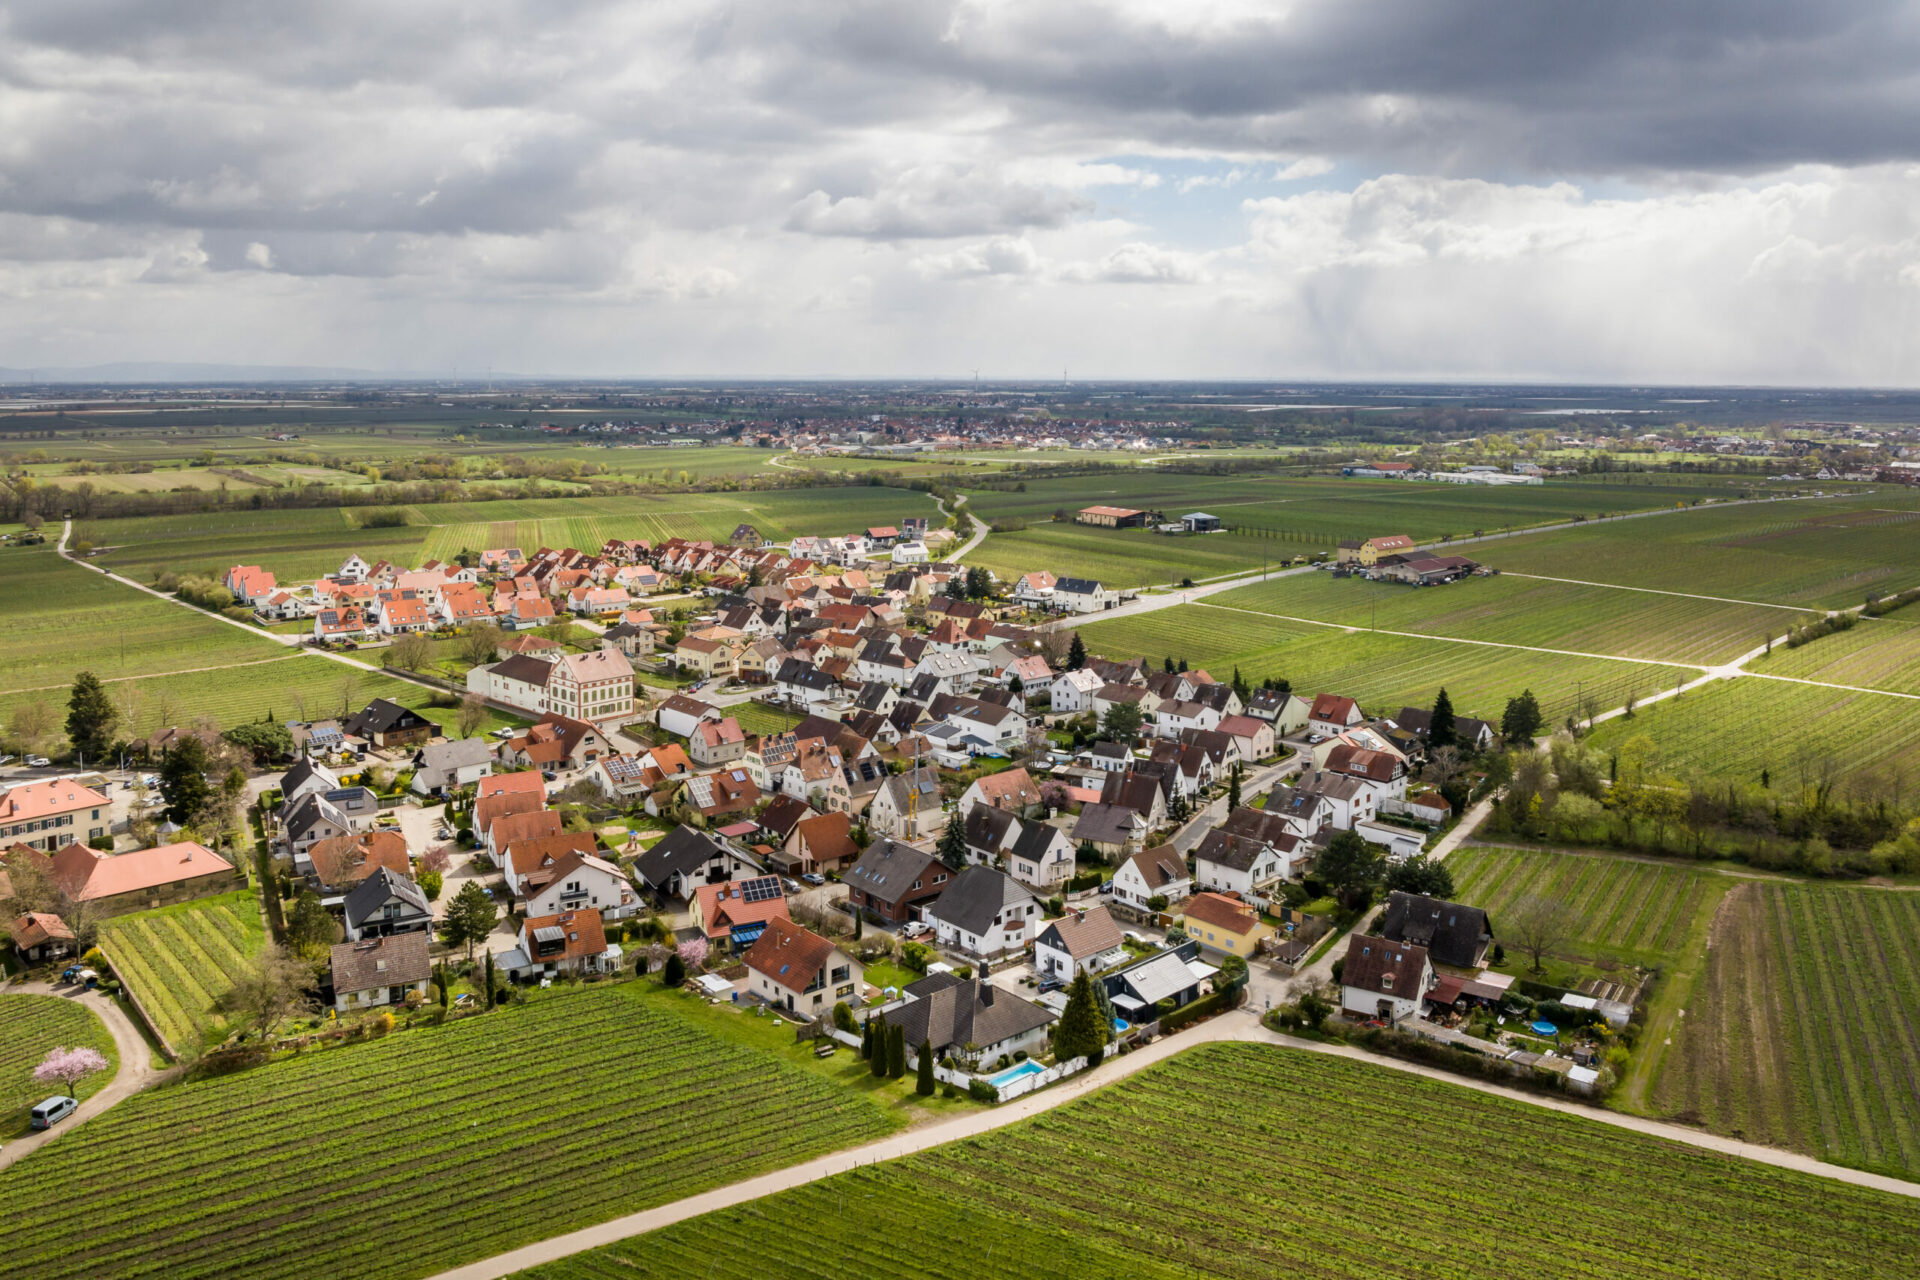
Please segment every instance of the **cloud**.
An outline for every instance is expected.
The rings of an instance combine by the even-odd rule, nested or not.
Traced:
[[[941,238],[1060,225],[1091,207],[1086,200],[1069,192],[1006,180],[996,175],[936,166],[906,170],[891,177],[873,194],[850,194],[836,198],[817,188],[791,206],[785,228],[822,236],[855,236],[880,239]]]
[[[1162,284],[1194,284],[1206,279],[1203,256],[1142,242],[1130,242],[1119,247],[1096,262],[1074,264],[1062,269],[1062,279],[1081,283]]]
[[[1000,236],[980,244],[943,253],[919,255],[912,260],[911,267],[924,277],[935,279],[960,279],[991,276],[1026,277],[1036,273],[1041,265],[1039,255],[1025,238]]]

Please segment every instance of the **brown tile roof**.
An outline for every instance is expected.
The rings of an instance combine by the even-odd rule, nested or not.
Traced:
[[[827,863],[857,858],[860,851],[851,838],[851,817],[845,812],[831,812],[802,819],[795,829],[816,862]]]
[[[1202,892],[1188,899],[1184,905],[1184,916],[1217,929],[1223,929],[1243,936],[1261,924],[1258,914],[1244,902],[1218,893]]]
[[[379,830],[360,834],[334,837],[316,842],[309,851],[316,876],[322,885],[343,887],[357,884],[381,866],[402,876],[411,876],[408,846],[404,836],[395,831]]]
[[[577,960],[606,952],[607,944],[601,917],[595,910],[575,910],[547,916],[529,918],[524,922],[521,933],[526,953],[534,963],[551,963],[563,960]],[[565,935],[563,949],[543,954],[537,953],[539,941],[534,934],[541,929],[560,929]]]
[[[331,948],[330,957],[335,995],[381,987],[409,985],[428,980],[431,972],[428,950],[428,933],[412,932],[384,938],[337,944]]]
[[[181,842],[114,856],[72,843],[53,855],[51,872],[64,893],[78,901],[88,901],[146,890],[207,876],[225,876],[234,873],[233,865],[196,842]]]
[[[1175,881],[1189,878],[1184,858],[1172,845],[1162,845],[1142,850],[1130,859],[1151,889],[1159,889]]]
[[[485,796],[476,801],[473,812],[473,830],[483,837],[499,820],[511,815],[516,815],[543,810],[545,803],[544,792],[513,791]]]
[[[980,777],[976,783],[986,801],[999,807],[1006,803],[1018,807],[1041,803],[1040,791],[1026,768],[1015,768]]]
[[[598,848],[596,837],[590,832],[561,832],[518,840],[504,848],[503,857],[520,879],[523,892],[529,892],[545,885],[552,879],[554,871],[570,853],[593,854]]]
[[[14,919],[11,928],[11,934],[15,945],[24,951],[51,941],[73,942],[76,936],[60,916],[49,913],[25,913]]]
[[[1057,933],[1066,951],[1077,959],[1099,954],[1120,946],[1122,942],[1121,931],[1105,905],[1097,905],[1084,910],[1070,909],[1063,918],[1048,922],[1045,932]]]
[[[743,963],[792,991],[804,991],[828,964],[835,952],[834,945],[828,940],[786,919],[774,919],[743,958]]]
[[[1425,948],[1380,937],[1356,934],[1352,937],[1342,970],[1341,981],[1343,985],[1397,998],[1416,999],[1422,998],[1421,979],[1429,958]]]

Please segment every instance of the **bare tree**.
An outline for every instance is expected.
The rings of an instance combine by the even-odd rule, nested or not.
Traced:
[[[121,722],[129,736],[138,735],[139,724],[146,700],[139,681],[123,680],[116,686],[115,699]]]
[[[1422,779],[1437,788],[1443,788],[1460,776],[1466,766],[1458,748],[1451,745],[1445,745],[1434,749],[1422,770]]]
[[[488,710],[483,699],[478,694],[468,694],[463,698],[456,717],[456,727],[460,737],[470,737],[488,721]]]
[[[1530,894],[1522,897],[1502,915],[1501,928],[1530,959],[1532,972],[1541,973],[1543,957],[1563,940],[1571,925],[1572,913],[1562,900]]]
[[[9,737],[27,751],[35,751],[43,747],[51,736],[57,723],[57,714],[53,706],[43,698],[18,705],[10,715],[8,723]]]
[[[293,955],[277,944],[269,944],[223,999],[223,1004],[259,1037],[266,1037],[285,1018],[311,1006],[306,992],[314,985],[314,971],[310,964]]]
[[[481,623],[473,626],[461,637],[458,648],[461,658],[470,665],[482,665],[494,659],[503,634],[498,626],[488,623]]]
[[[388,648],[384,657],[384,665],[415,673],[430,664],[433,658],[433,644],[427,637],[416,632],[401,635]]]
[[[302,689],[296,688],[289,693],[296,720],[302,723],[307,723],[310,718],[308,714],[308,698],[306,692]]]
[[[340,678],[337,688],[341,707],[340,716],[345,717],[352,715],[359,687],[359,678],[357,674],[350,672]]]
[[[1040,633],[1040,646],[1049,666],[1057,670],[1066,660],[1071,644],[1071,632],[1063,628],[1050,628]]]

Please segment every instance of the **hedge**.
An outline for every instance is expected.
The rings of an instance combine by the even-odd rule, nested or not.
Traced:
[[[1240,991],[1238,987],[1203,997],[1162,1016],[1159,1020],[1160,1029],[1163,1034],[1171,1033],[1193,1022],[1217,1012],[1235,1007],[1239,1002]]]

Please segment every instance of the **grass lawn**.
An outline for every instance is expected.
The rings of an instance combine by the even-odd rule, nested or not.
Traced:
[[[1047,1275],[1065,1277],[1516,1277],[1552,1275],[1801,1277],[1886,1275],[1889,1259],[1920,1255],[1920,1220],[1907,1199],[1712,1153],[1392,1069],[1268,1045],[1208,1044],[1044,1115],[982,1137],[854,1171],[523,1273],[538,1280],[711,1276],[714,1280],[771,1280],[874,1275],[1025,1280],[1043,1258]],[[1285,1130],[1286,1177],[1255,1175],[1273,1156],[1276,1129]],[[807,1240],[805,1248],[737,1248],[748,1238]],[[911,1202],[912,1243],[898,1239],[902,1202]],[[1483,1205],[1479,1212],[1446,1215],[1410,1207]]]
[[[65,1092],[64,1087],[35,1084],[31,1072],[53,1047],[90,1047],[104,1054],[109,1067],[81,1081],[75,1095],[84,1101],[114,1079],[119,1063],[117,1048],[110,1032],[98,1016],[78,1001],[52,995],[0,994],[0,1142],[29,1133],[29,1110],[47,1097]]]

